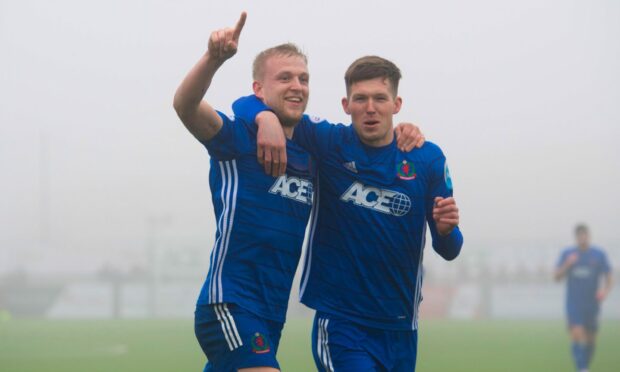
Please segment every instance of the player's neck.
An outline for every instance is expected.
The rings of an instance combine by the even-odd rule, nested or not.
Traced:
[[[290,126],[282,125],[283,131],[287,139],[292,139],[294,131],[295,126]]]
[[[589,245],[587,244],[585,245],[578,245],[578,249],[581,251],[586,251],[589,247]]]
[[[369,147],[373,148],[377,148],[377,149],[386,147],[387,146],[394,142],[395,137],[392,129],[386,136],[382,138],[374,140],[368,140],[359,135],[358,136],[358,137],[363,144]]]

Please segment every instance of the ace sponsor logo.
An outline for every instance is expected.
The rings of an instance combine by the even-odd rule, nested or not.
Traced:
[[[289,177],[285,174],[277,178],[275,182],[270,189],[269,192],[284,197],[306,204],[312,204],[313,196],[313,185],[311,181],[305,179],[294,177]]]
[[[393,215],[399,217],[406,215],[410,210],[412,205],[411,200],[407,195],[396,191],[369,186],[364,185],[359,182],[354,182],[342,195],[340,198],[342,201],[383,213]]]

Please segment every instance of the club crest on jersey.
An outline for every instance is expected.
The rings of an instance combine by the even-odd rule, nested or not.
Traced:
[[[270,346],[268,341],[266,337],[265,337],[261,334],[257,332],[256,332],[252,338],[251,342],[252,352],[256,353],[257,354],[261,354],[270,352]]]
[[[413,163],[406,160],[403,160],[402,162],[397,165],[397,174],[398,178],[405,180],[412,180],[416,178],[417,176],[415,168]]]
[[[276,179],[269,191],[272,194],[279,195],[286,198],[292,199],[299,202],[311,205],[313,198],[313,185],[311,181],[305,179],[294,177],[289,177],[285,174]]]
[[[346,203],[351,202],[355,205],[367,208],[379,212],[399,217],[406,215],[410,211],[412,203],[410,197],[402,193],[390,190],[364,185],[359,182],[354,182],[342,195],[340,199]]]

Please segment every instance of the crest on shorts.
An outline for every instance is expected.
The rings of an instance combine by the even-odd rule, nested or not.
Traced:
[[[407,160],[403,160],[402,162],[397,165],[397,174],[398,178],[405,180],[412,180],[416,178],[417,176],[415,168],[412,162],[408,162]]]
[[[256,332],[253,337],[251,341],[252,351],[253,352],[257,354],[261,354],[270,352],[270,346],[268,341],[267,338],[260,333]]]

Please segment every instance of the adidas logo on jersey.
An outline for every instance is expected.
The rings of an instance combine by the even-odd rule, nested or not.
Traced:
[[[307,180],[295,177],[289,177],[285,174],[277,178],[275,182],[269,190],[270,193],[282,196],[303,203],[312,205],[313,195],[313,183]]]
[[[373,187],[364,185],[358,182],[354,182],[343,194],[340,199],[345,202],[351,202],[356,205],[371,209],[382,213],[389,214],[399,217],[407,214],[411,208],[411,199],[406,195],[402,193],[390,190]]]
[[[354,161],[349,161],[351,162],[347,162],[343,163],[343,166],[350,171],[355,172],[353,173],[358,173],[356,166]]]

